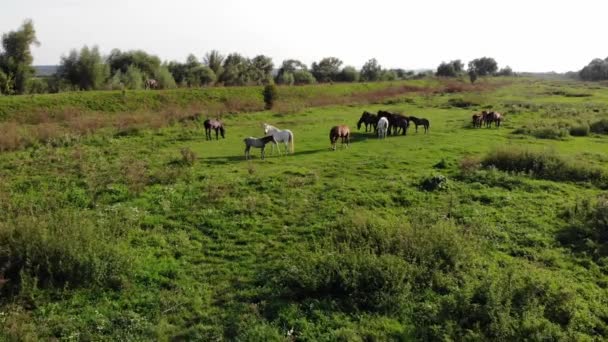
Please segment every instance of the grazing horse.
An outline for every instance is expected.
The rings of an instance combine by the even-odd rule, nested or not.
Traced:
[[[398,114],[394,114],[393,117],[393,121],[392,125],[394,129],[394,134],[399,134],[399,130],[401,129],[401,135],[405,135],[407,134],[407,130],[409,127],[409,117],[402,115]]]
[[[216,136],[216,140],[219,140],[218,136],[218,132],[221,133],[222,138],[225,138],[225,129],[222,122],[214,119],[208,119],[204,121],[205,132],[206,134],[206,140],[212,140],[211,131],[213,129],[215,130]]]
[[[423,126],[425,130],[425,135],[429,129],[430,125],[429,121],[427,119],[423,118],[418,118],[413,116],[409,116],[410,120],[415,124],[416,132],[417,133],[418,126],[421,125]]]
[[[144,83],[145,90],[146,89],[157,89],[159,85],[157,80],[153,79],[146,79]]]
[[[331,145],[333,150],[335,151],[336,149],[336,145],[338,138],[341,138],[342,147],[346,141],[346,147],[348,147],[350,140],[350,130],[348,126],[346,125],[341,125],[339,126],[335,126],[331,128],[329,136]]]
[[[264,160],[265,156],[265,145],[271,142],[276,143],[274,136],[270,135],[262,138],[248,137],[243,140],[246,146],[245,151],[245,156],[246,160],[250,158],[250,148],[252,147],[261,148],[261,159]]]
[[[489,122],[488,128],[489,126],[490,128],[493,121],[495,125],[495,127],[499,128],[503,118],[502,114],[493,111],[489,113],[488,112]]]
[[[481,113],[477,113],[472,115],[472,124],[474,128],[481,128],[483,123],[483,114]]]
[[[275,140],[274,144],[272,145],[272,149],[271,153],[273,153],[276,144],[279,155],[281,154],[280,148],[278,147],[277,143],[282,142],[285,146],[285,154],[289,153],[290,150],[293,155],[294,151],[294,136],[291,130],[281,130],[264,122],[263,126],[264,130],[264,134],[273,136]],[[288,151],[288,143],[290,144],[290,147]]]
[[[366,111],[364,111],[361,116],[357,124],[358,131],[361,127],[361,123],[365,125],[365,132],[368,132],[368,126],[372,126],[370,128],[371,131],[371,128],[376,129],[376,125],[378,120],[378,117],[374,114],[372,114]]]
[[[490,112],[484,110],[481,115],[482,115],[481,121],[483,122],[481,124],[486,126],[487,127],[491,127],[492,120]],[[480,126],[481,128],[481,125]]]
[[[383,139],[381,138],[386,138],[388,128],[389,124],[388,119],[384,117],[381,117],[378,121],[377,126],[377,130],[378,138]]]

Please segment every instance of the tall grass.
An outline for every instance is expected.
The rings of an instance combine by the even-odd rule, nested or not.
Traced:
[[[579,162],[568,161],[559,156],[554,153],[548,152],[537,152],[515,148],[501,148],[493,151],[483,158],[481,162],[484,167],[494,167],[500,170],[509,172],[526,173],[538,178],[559,181],[590,182],[604,188],[608,186],[608,178],[603,171]]]

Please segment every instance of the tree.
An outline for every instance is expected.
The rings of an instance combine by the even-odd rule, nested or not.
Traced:
[[[274,65],[271,58],[263,55],[258,55],[251,60],[250,67],[250,79],[254,82],[258,84],[262,84],[267,83],[272,79],[272,72],[274,68]]]
[[[2,39],[2,43],[3,51],[0,55],[0,72],[5,75],[0,75],[0,92],[7,94],[14,92],[22,95],[26,90],[27,81],[34,74],[34,70],[31,65],[33,61],[33,57],[30,49],[31,45],[39,45],[32,20],[25,20],[19,30],[3,34]]]
[[[119,70],[124,74],[130,66],[135,66],[143,73],[146,78],[154,78],[155,74],[161,66],[161,61],[159,57],[152,55],[140,50],[122,52],[117,49],[111,50],[111,52],[107,60],[111,70],[111,74],[114,75]]]
[[[471,83],[473,83],[477,80],[478,76],[475,70],[470,69],[468,72],[469,78]]]
[[[608,58],[604,59],[597,58],[594,59],[586,66],[579,72],[579,75],[582,80],[588,81],[592,81],[607,80],[608,78]]]
[[[339,76],[340,71],[340,67],[343,63],[340,59],[333,57],[327,57],[319,61],[319,63],[313,63],[311,69],[312,73],[316,80],[320,82],[324,82],[337,81]]]
[[[382,69],[375,58],[372,58],[364,64],[361,70],[361,80],[366,81],[377,81],[381,79],[382,73]]]
[[[176,83],[171,74],[167,66],[163,65],[156,69],[153,75],[153,77],[158,83],[158,87],[161,89],[167,89],[176,88]]]
[[[316,80],[312,73],[311,73],[307,70],[297,70],[293,72],[294,83],[298,85],[307,84],[312,84],[316,83]]]
[[[445,77],[455,77],[459,76],[462,72],[464,67],[464,64],[459,60],[454,60],[447,63],[443,62],[439,65],[437,69],[436,76]]]
[[[250,79],[249,77],[250,61],[246,58],[237,53],[233,53],[228,55],[224,61],[223,66],[223,71],[219,77],[219,81],[228,86],[239,85],[244,85],[248,83]]]
[[[354,67],[350,66],[345,66],[342,70],[340,74],[339,80],[343,82],[356,82],[358,81],[360,76],[358,71]]]
[[[508,66],[506,66],[498,71],[496,75],[499,76],[513,76],[515,75],[512,69]]]
[[[203,64],[204,64],[210,68],[218,78],[220,77],[223,70],[223,68],[224,56],[220,54],[218,50],[213,50],[209,52],[203,57]]]
[[[90,49],[85,45],[80,51],[72,50],[68,56],[63,56],[57,73],[59,77],[65,80],[79,90],[91,90],[100,89],[109,77],[109,67],[104,62],[97,47]]]
[[[468,69],[469,71],[473,70],[477,76],[485,76],[494,74],[497,70],[497,65],[496,61],[492,58],[486,57],[475,59],[468,63]]]
[[[314,81],[314,77],[308,71],[308,69],[305,64],[295,59],[288,59],[283,61],[275,79],[275,82],[279,84],[286,84],[290,85],[296,83],[296,84],[309,83],[311,76]],[[301,82],[299,83],[295,81],[298,76]],[[297,72],[299,75],[295,76]]]

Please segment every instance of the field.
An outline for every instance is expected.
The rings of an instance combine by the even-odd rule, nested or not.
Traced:
[[[5,128],[31,133],[36,125],[54,125],[53,138],[10,144],[0,156],[0,337],[9,340],[238,340],[242,341],[529,340],[603,340],[608,338],[608,162],[608,137],[600,120],[608,118],[608,88],[604,85],[519,78],[481,80],[474,86],[456,81],[424,80],[373,85],[332,85],[280,88],[277,108],[264,112],[259,88],[166,91],[151,96],[143,92],[50,95],[27,102],[28,97],[0,98]],[[430,119],[430,133],[410,129],[406,135],[379,140],[355,126],[361,112],[383,109]],[[253,159],[245,162],[243,137],[261,136],[264,121],[295,133],[295,155],[259,157],[259,150],[252,150]],[[226,139],[206,141],[200,121],[168,120],[149,126],[148,120],[179,108],[201,111],[206,115],[221,115],[227,127]],[[135,129],[121,129],[114,120],[78,136],[66,121],[78,116],[119,118],[133,111],[143,115]],[[506,114],[501,128],[471,128],[471,114],[489,108]],[[350,147],[330,151],[328,135],[331,125],[348,124],[354,132]],[[21,120],[34,111],[46,120]]]

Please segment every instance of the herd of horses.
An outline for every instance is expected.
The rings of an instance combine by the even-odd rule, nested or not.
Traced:
[[[493,122],[498,129],[503,119],[503,115],[500,113],[492,111],[489,112],[484,110],[480,113],[473,114],[472,119],[472,124],[474,128],[480,128],[485,125],[485,127],[491,127]]]
[[[365,132],[375,132],[379,139],[383,139],[390,135],[407,135],[407,131],[411,124],[414,124],[416,134],[418,131],[418,127],[423,126],[425,135],[429,131],[430,123],[428,119],[394,113],[380,109],[376,115],[365,110],[357,123],[357,128],[359,131],[363,125],[365,128]],[[250,159],[250,147],[261,148],[261,158],[264,159],[265,155],[265,148],[268,143],[272,143],[272,154],[274,154],[275,144],[279,155],[281,154],[281,150],[277,144],[283,143],[285,147],[285,153],[294,153],[294,135],[292,131],[287,129],[282,130],[265,122],[262,126],[264,131],[264,136],[261,138],[249,137],[244,139],[245,147],[245,158]],[[502,114],[492,111],[482,111],[484,112],[472,114],[472,125],[476,128],[484,126],[491,127],[493,122],[495,127],[499,127],[503,119]],[[329,135],[331,149],[336,150],[337,141],[341,139],[342,147],[350,145],[351,132],[348,125],[339,125],[331,127]],[[225,139],[225,129],[224,125],[221,121],[214,119],[206,119],[204,123],[205,132],[207,140],[212,140],[212,131],[215,131],[215,138],[219,141],[219,134]]]

